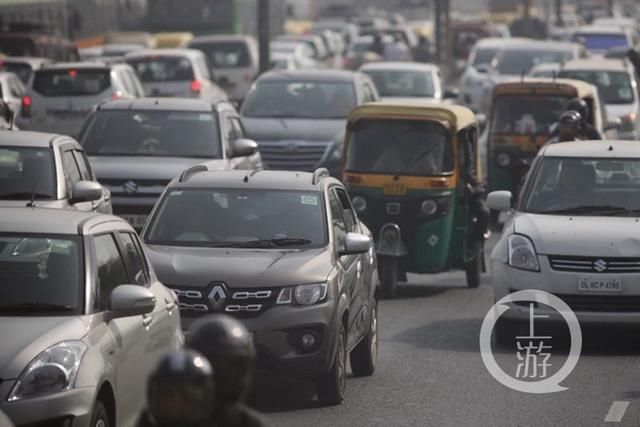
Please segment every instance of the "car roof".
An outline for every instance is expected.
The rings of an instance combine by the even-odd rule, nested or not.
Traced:
[[[203,172],[191,174],[187,179],[182,182],[175,180],[168,188],[219,188],[242,189],[280,190],[303,191],[322,191],[324,182],[328,179],[333,182],[338,183],[335,179],[328,177],[320,180],[315,183],[313,181],[314,174],[309,172],[282,171],[264,170],[258,171],[236,170],[214,170]]]
[[[539,155],[545,157],[561,157],[584,158],[636,158],[640,159],[640,144],[636,141],[617,141],[603,140],[601,141],[573,141],[547,145],[541,151]]]
[[[576,70],[621,71],[628,71],[628,61],[620,59],[599,58],[597,59],[577,59],[568,61],[562,66],[562,70],[567,70],[571,71]]]
[[[129,99],[109,100],[99,105],[98,110],[145,110],[168,111],[213,112],[215,107],[210,103],[200,99],[184,98],[167,98],[161,97],[159,98],[147,98]]]
[[[475,43],[474,49],[483,48],[499,48],[506,45],[532,42],[533,40],[525,38],[507,38],[492,37],[481,39]]]
[[[595,86],[587,82],[580,80],[561,78],[556,79],[550,78],[537,78],[528,77],[521,79],[510,79],[495,85],[493,92],[494,96],[502,94],[522,93],[525,94],[529,91],[536,91],[553,89],[559,92],[566,92],[570,96],[584,97],[596,94],[598,91]],[[569,93],[574,91],[575,94]]]
[[[150,49],[147,48],[127,53],[125,56],[126,59],[135,58],[142,58],[150,56],[185,56],[193,58],[194,57],[203,55],[202,52],[196,49],[184,48],[160,48]]]
[[[311,82],[320,81],[353,82],[360,73],[343,70],[280,70],[278,71],[271,71],[266,73],[259,77],[258,82],[271,81],[279,82],[298,81],[306,81]]]
[[[347,118],[350,123],[358,120],[364,118],[397,116],[401,118],[412,117],[416,117],[431,118],[448,122],[460,129],[478,122],[476,116],[469,108],[460,105],[448,104],[417,100],[391,100],[366,103],[352,110]]]
[[[24,57],[8,56],[3,58],[0,62],[11,63],[15,63],[28,64],[34,67],[39,67],[45,64],[49,64],[53,62],[51,59],[42,57]]]
[[[71,137],[56,134],[30,131],[21,131],[5,130],[0,132],[0,147],[4,146],[49,148],[54,140],[59,139],[72,140]]]
[[[434,72],[439,70],[438,66],[434,64],[423,63],[413,62],[390,61],[388,62],[377,62],[367,63],[363,65],[360,69],[360,71],[373,70],[394,70],[417,71],[421,71]]]
[[[106,222],[116,222],[125,228],[129,229],[130,227],[126,221],[114,216],[96,213],[89,213],[76,210],[66,209],[14,207],[0,207],[0,233],[7,232],[34,233],[51,234],[72,235],[87,234],[91,226]]]

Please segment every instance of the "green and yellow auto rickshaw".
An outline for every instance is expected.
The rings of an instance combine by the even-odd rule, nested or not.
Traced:
[[[476,198],[471,188],[481,181],[480,165],[477,147],[478,125],[473,111],[461,106],[406,101],[369,103],[355,109],[349,114],[345,144],[344,181],[352,198],[354,209],[376,237],[375,245],[383,294],[390,298],[395,296],[398,281],[409,273],[432,274],[455,269],[465,269],[468,287],[478,286],[484,265],[483,244],[488,218],[479,220]]]

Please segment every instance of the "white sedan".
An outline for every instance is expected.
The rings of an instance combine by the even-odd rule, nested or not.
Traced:
[[[511,293],[522,290],[542,290],[557,296],[569,305],[581,322],[614,323],[640,323],[640,182],[640,146],[637,142],[578,141],[548,145],[541,150],[533,164],[518,201],[512,200],[511,192],[501,191],[489,193],[488,202],[490,208],[498,210],[514,209],[504,227],[503,233],[491,256],[491,261],[496,301]],[[514,302],[502,316],[497,337],[516,327],[514,320],[529,320],[528,304],[520,305]],[[536,314],[550,314],[551,320],[558,319],[558,313],[543,306],[535,309]]]
[[[446,92],[443,86],[443,81],[439,67],[435,65],[411,62],[375,62],[364,64],[359,70],[371,77],[380,95],[383,100],[414,99],[419,99],[431,101],[438,101],[457,96]]]

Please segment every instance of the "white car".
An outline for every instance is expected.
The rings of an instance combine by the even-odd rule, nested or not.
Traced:
[[[272,41],[270,44],[270,48],[271,58],[277,60],[290,56],[293,57],[293,61],[295,65],[295,69],[313,69],[318,68],[316,62],[313,58],[313,50],[306,44],[293,41]]]
[[[636,236],[639,227],[640,207],[640,144],[630,141],[576,141],[549,145],[541,149],[532,166],[518,201],[513,200],[510,192],[500,191],[489,193],[488,204],[491,209],[506,211],[515,206],[504,227],[503,234],[490,256],[496,302],[511,293],[521,290],[543,290],[559,297],[570,306],[581,322],[618,323],[640,323],[640,241]],[[528,303],[523,306],[513,304],[502,316],[497,335],[498,340],[509,337],[518,326],[517,320],[529,320]],[[559,319],[557,312],[538,305],[536,314],[549,314],[551,321]]]
[[[443,81],[439,67],[435,65],[409,62],[376,62],[363,65],[359,71],[370,76],[383,100],[416,99],[431,101],[442,101],[445,96],[445,90],[443,86]]]
[[[3,101],[6,102],[14,113],[18,112],[21,106],[23,96],[25,95],[26,90],[24,85],[17,75],[11,72],[0,72],[0,95]]]

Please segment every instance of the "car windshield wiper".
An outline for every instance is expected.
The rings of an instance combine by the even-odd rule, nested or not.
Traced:
[[[44,312],[70,312],[75,311],[73,307],[66,305],[56,304],[37,302],[25,302],[27,303],[10,304],[4,305],[0,305],[0,313],[21,313]]]
[[[308,239],[296,238],[279,238],[275,239],[267,239],[225,244],[220,245],[226,247],[239,248],[268,248],[290,246],[307,245],[312,243],[312,241]]]
[[[621,213],[628,211],[626,208],[621,206],[601,205],[583,205],[569,208],[553,210],[541,211],[535,213],[544,214],[569,214],[592,213]]]

